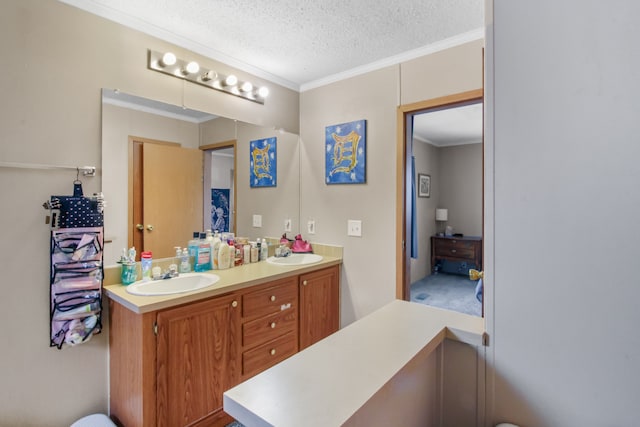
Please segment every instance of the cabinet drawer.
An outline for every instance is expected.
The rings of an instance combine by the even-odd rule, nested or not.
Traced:
[[[252,347],[271,340],[287,332],[295,331],[297,324],[297,307],[293,305],[281,312],[247,322],[242,325],[242,341],[244,347]]]
[[[297,351],[297,337],[292,331],[281,337],[267,343],[254,349],[244,352],[242,357],[243,369],[243,374],[245,377],[252,376],[270,367],[296,353]]]
[[[242,313],[243,317],[248,318],[257,317],[282,311],[288,307],[293,307],[297,306],[298,291],[297,278],[291,277],[275,283],[271,287],[247,293],[243,296]]]
[[[455,240],[436,240],[434,250],[436,255],[443,256],[450,256],[464,258],[473,258],[475,254],[475,246],[471,242]]]

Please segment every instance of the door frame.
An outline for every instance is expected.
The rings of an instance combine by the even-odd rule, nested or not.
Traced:
[[[397,172],[396,189],[396,298],[404,300],[410,300],[410,254],[407,250],[407,225],[410,221],[410,205],[411,198],[409,193],[411,186],[411,176],[410,171],[407,167],[410,153],[408,149],[408,138],[412,137],[413,130],[411,126],[407,124],[409,118],[418,113],[454,107],[459,104],[465,104],[475,101],[484,101],[484,89],[476,89],[468,91],[417,102],[409,104],[400,105],[397,109],[397,145],[396,149],[397,159],[396,168]]]
[[[233,149],[234,162],[233,163],[233,185],[232,192],[233,208],[230,214],[233,226],[229,231],[232,232],[236,235],[237,220],[236,216],[237,206],[237,139],[204,145],[199,147],[203,152],[206,151],[229,148]],[[203,184],[203,189],[207,187]],[[203,220],[204,222],[204,215]]]

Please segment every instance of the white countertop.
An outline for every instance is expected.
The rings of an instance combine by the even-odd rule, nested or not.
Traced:
[[[194,291],[170,295],[152,296],[146,296],[132,295],[126,291],[126,286],[116,283],[104,286],[104,290],[109,298],[137,313],[144,313],[171,307],[219,295],[286,277],[301,274],[343,263],[341,257],[323,255],[322,261],[313,264],[285,266],[279,265],[274,265],[264,261],[240,266],[224,270],[212,270],[206,272],[218,275],[220,279],[215,285]],[[110,272],[110,276],[119,276],[119,265]]]
[[[224,393],[224,411],[248,427],[301,427],[325,427],[342,425],[415,356],[427,347],[435,349],[446,337],[479,346],[483,344],[484,319],[420,304],[396,300],[333,334],[312,346]]]

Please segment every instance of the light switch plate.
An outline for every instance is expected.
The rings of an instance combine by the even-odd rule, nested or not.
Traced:
[[[308,234],[315,234],[316,230],[315,225],[315,220],[309,220],[307,224],[307,230]]]
[[[254,214],[253,217],[253,227],[260,228],[258,227],[262,227],[262,217],[263,216]]]
[[[292,228],[292,226],[291,219],[287,218],[284,222],[284,231],[287,232],[291,232]]]
[[[348,236],[362,237],[362,221],[360,220],[348,220]]]

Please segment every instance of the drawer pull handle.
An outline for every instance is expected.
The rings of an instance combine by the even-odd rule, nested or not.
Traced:
[[[272,356],[276,354],[276,349],[272,349],[271,348],[270,353]]]
[[[308,284],[307,280],[304,280],[302,284],[305,286]]]
[[[273,330],[276,326],[276,323],[274,322],[273,321],[270,325],[270,326]]]
[[[238,303],[235,299],[231,304],[232,308],[233,306],[234,308],[238,306]]]
[[[273,303],[276,299],[276,296],[274,295],[273,294],[270,298],[270,299]]]

